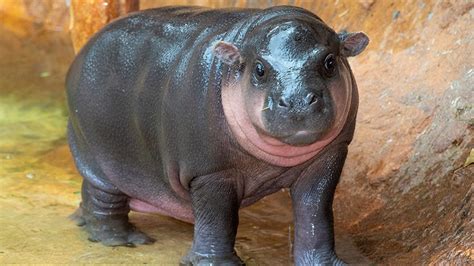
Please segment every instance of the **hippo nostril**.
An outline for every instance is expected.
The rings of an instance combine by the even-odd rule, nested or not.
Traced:
[[[279,99],[278,106],[284,108],[288,108],[289,106],[289,104],[283,97]]]
[[[315,94],[311,92],[312,93],[310,93],[306,96],[305,100],[308,105],[310,105],[316,102],[317,102],[318,98],[316,95],[317,94]]]

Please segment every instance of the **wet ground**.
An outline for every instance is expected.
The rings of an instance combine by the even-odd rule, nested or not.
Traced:
[[[356,17],[350,21],[363,21],[373,27],[374,45],[361,60],[354,60],[353,65],[361,92],[361,101],[357,131],[335,200],[336,244],[338,253],[346,262],[364,264],[418,264],[441,263],[474,264],[474,253],[472,201],[474,166],[462,167],[472,145],[472,86],[474,79],[472,47],[473,35],[468,31],[474,16],[471,6],[427,2],[437,7],[425,6],[422,12],[409,12],[410,7],[388,14],[390,20],[400,19],[403,23],[393,23],[379,31],[371,17]],[[72,46],[68,34],[40,30],[21,38],[0,26],[0,263],[137,263],[176,264],[191,245],[193,226],[164,216],[132,213],[132,222],[158,241],[153,245],[134,248],[111,248],[87,241],[86,235],[67,218],[79,204],[81,179],[74,168],[65,137],[67,113],[64,96],[64,76],[73,57]],[[291,265],[292,220],[291,205],[285,190],[242,210],[236,248],[248,265]],[[401,33],[397,28],[405,24],[417,29],[416,36]],[[345,23],[340,14],[331,21],[340,26]],[[396,32],[399,39],[387,38]],[[412,14],[417,20],[408,20]]]

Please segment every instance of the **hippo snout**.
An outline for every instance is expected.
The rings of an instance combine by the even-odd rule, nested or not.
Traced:
[[[317,94],[313,92],[309,92],[305,97],[301,97],[301,99],[297,99],[297,101],[301,103],[300,105],[305,106],[310,106],[318,102],[321,97],[321,93]],[[288,109],[292,108],[294,106],[293,102],[297,102],[294,100],[288,100],[287,97],[283,96],[279,98],[278,105],[281,108]]]
[[[323,111],[324,103],[322,92],[311,92],[302,95],[286,97],[282,95],[277,102],[277,105],[281,115],[297,121],[305,120],[309,116],[315,113],[319,113]]]
[[[325,88],[308,89],[300,87],[291,91],[279,91],[270,96],[264,106],[268,106],[268,108],[263,108],[260,113],[262,117],[261,121],[263,125],[260,129],[264,134],[275,138],[282,142],[296,146],[301,146],[308,145],[316,141],[332,128],[334,124],[334,104],[329,92],[325,91]]]

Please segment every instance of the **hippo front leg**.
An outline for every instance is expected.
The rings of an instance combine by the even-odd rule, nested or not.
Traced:
[[[291,189],[291,193],[295,218],[295,234],[294,253],[295,265],[317,265],[321,264],[344,265],[344,262],[336,256],[334,248],[334,240],[333,217],[332,206],[334,194],[344,163],[347,153],[347,146],[343,145],[329,150],[317,161],[311,165],[293,185]]]
[[[241,198],[237,184],[238,180],[230,173],[222,172],[217,174],[209,176],[195,178],[190,185],[190,191],[195,219],[193,243],[190,251],[182,260],[181,265],[242,265],[242,262],[234,250],[234,247],[238,224],[238,212],[240,205]]]

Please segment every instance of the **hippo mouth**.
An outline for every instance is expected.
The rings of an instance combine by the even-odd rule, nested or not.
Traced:
[[[260,129],[257,125],[254,125],[257,132],[261,139],[265,142],[271,145],[276,146],[292,145],[293,146],[306,146],[311,144],[315,142],[324,135],[320,132],[316,132],[305,130],[300,130],[294,133],[283,136],[275,136],[270,134],[264,130]]]
[[[292,135],[285,138],[284,138],[283,142],[284,142],[291,145],[298,146],[303,146],[311,144],[318,140],[321,134],[320,134],[316,132],[312,132],[303,130],[297,132]]]

